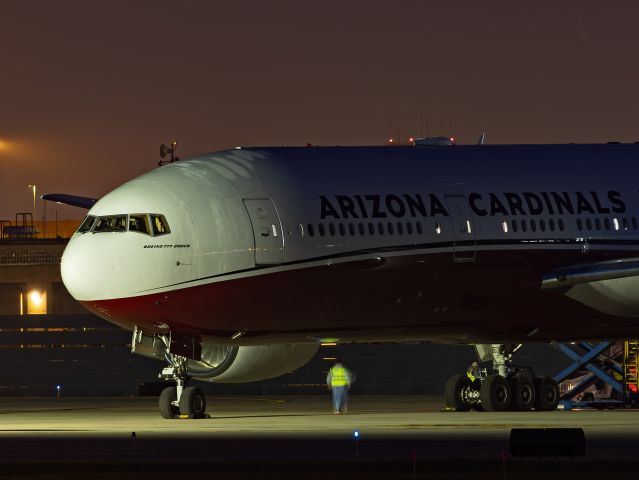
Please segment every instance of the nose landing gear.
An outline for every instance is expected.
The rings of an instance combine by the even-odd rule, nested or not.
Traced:
[[[172,354],[168,354],[171,365],[163,370],[159,377],[165,380],[172,380],[176,381],[176,387],[166,387],[161,393],[159,399],[159,408],[161,416],[166,419],[181,418],[197,419],[206,417],[206,399],[201,389],[193,386],[185,386],[189,378],[187,374],[187,358]]]

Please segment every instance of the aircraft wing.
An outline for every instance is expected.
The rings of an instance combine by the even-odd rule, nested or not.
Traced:
[[[86,209],[90,209],[97,201],[99,199],[95,199],[87,197],[78,196],[65,194],[54,193],[52,194],[46,194],[41,196],[41,199],[45,200],[54,201],[54,202],[68,205]]]
[[[576,265],[571,267],[566,267],[548,272],[542,275],[541,287],[543,290],[564,289],[575,285],[593,282],[639,276],[639,257],[628,258],[583,264]]]

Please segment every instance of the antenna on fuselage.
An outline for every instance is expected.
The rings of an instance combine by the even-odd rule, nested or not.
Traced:
[[[177,148],[177,142],[173,141],[170,147],[168,147],[164,144],[160,144],[160,157],[163,159],[168,155],[170,155],[170,159],[166,160],[159,160],[158,165],[160,166],[180,160],[179,157],[175,156],[175,152]]]
[[[485,132],[481,132],[478,142],[478,145],[484,145],[485,139]]]

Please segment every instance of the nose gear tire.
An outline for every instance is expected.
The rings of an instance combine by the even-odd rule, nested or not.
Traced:
[[[188,417],[193,419],[198,418],[204,418],[206,410],[206,400],[202,390],[196,387],[188,387],[183,390],[179,403],[179,409],[182,415],[188,415]]]
[[[167,387],[162,390],[159,399],[159,408],[161,416],[166,419],[172,419],[176,417],[180,413],[178,407],[172,404],[177,400],[177,387]]]

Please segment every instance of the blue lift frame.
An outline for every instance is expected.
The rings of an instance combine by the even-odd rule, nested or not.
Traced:
[[[620,393],[623,399],[624,391],[622,383],[616,380],[604,370],[597,360],[597,357],[616,342],[607,341],[596,344],[588,342],[578,342],[573,345],[586,351],[582,354],[577,353],[574,349],[565,344],[552,341],[552,345],[574,361],[573,363],[552,378],[558,383],[562,382],[579,369],[587,369],[590,373],[588,376],[564,395],[561,399],[565,407],[570,407],[569,402],[577,395],[584,391],[598,379],[600,379],[611,385],[614,390]],[[612,362],[604,367],[613,370],[623,376],[623,371],[621,366],[616,362]],[[573,405],[576,406],[586,406],[587,402],[578,402],[585,405]]]

